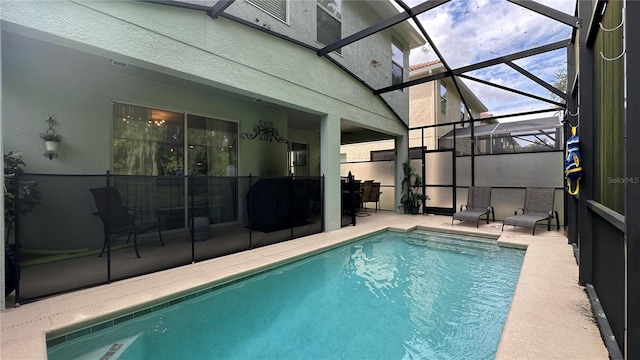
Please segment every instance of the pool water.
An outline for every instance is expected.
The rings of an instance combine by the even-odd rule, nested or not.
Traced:
[[[49,348],[48,359],[359,359],[491,359],[495,356],[524,256],[524,251],[500,247],[489,241],[474,241],[469,237],[422,231],[408,233],[384,232],[275,269],[191,299]]]

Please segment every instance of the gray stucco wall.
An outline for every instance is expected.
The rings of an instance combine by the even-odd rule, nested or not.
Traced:
[[[167,84],[129,76],[94,65],[75,52],[58,47],[22,41],[20,36],[4,36],[3,41],[3,134],[5,151],[22,152],[27,172],[46,173],[100,174],[111,168],[111,157],[112,101],[117,101],[181,112],[188,112],[240,123],[239,132],[250,132],[253,125],[260,120],[271,121],[287,137],[287,120],[283,114],[257,106],[251,106]],[[280,160],[281,164],[272,164],[268,172],[286,176],[286,146],[282,145],[278,147],[268,142],[247,141],[240,139],[239,174],[260,174],[267,162]],[[56,117],[55,131],[64,137],[59,149],[59,156],[52,161],[43,156],[44,146],[39,136],[47,127],[44,121],[49,113]],[[256,154],[243,158],[242,154]]]
[[[408,100],[402,91],[387,95],[394,112],[369,89],[326,58],[318,57],[314,51],[224,18],[212,19],[204,12],[136,1],[1,1],[3,64],[2,110],[4,150],[23,151],[28,172],[49,173],[103,173],[111,165],[110,105],[113,100],[176,111],[184,111],[239,122],[240,132],[248,132],[260,120],[272,121],[285,138],[289,119],[281,113],[257,106],[232,100],[238,94],[313,114],[321,118],[319,149],[321,156],[320,173],[326,177],[326,230],[339,228],[339,203],[333,194],[339,194],[339,155],[340,122],[347,121],[400,138],[406,137],[406,127],[396,114],[408,120]],[[286,174],[286,165],[278,160],[280,154],[286,160],[286,146],[241,141],[238,174],[271,175]],[[360,65],[353,70],[375,85],[391,72],[382,69],[380,74],[370,69],[371,57],[390,65],[390,34],[380,33],[358,44],[362,51],[349,47],[338,60]],[[42,156],[42,142],[37,135],[46,130],[44,120],[48,114],[54,114],[58,122],[56,129],[64,138],[58,159],[50,160]],[[344,4],[344,34],[355,28],[362,28],[376,20],[373,13],[360,8],[363,4],[356,1]],[[156,79],[125,75],[109,68],[112,59],[160,76]],[[10,33],[47,42],[46,53],[39,53],[18,41],[10,44]],[[303,22],[306,27],[282,24],[311,38],[316,37],[307,31],[315,25],[315,14]],[[202,91],[202,87],[216,89],[218,96]],[[292,6],[307,6],[305,2],[291,1]],[[265,161],[275,161],[272,166],[265,167]],[[185,80],[197,86],[185,85]],[[246,4],[238,0],[240,8]]]
[[[392,38],[402,47],[405,54],[406,73],[408,73],[409,46],[402,41],[402,37],[397,34],[394,29],[390,28],[351,44],[342,48],[340,54],[334,52],[328,55],[347,68],[375,89],[392,86],[391,71],[392,58],[391,47]],[[289,0],[289,23],[287,24],[272,16],[246,1],[238,1],[228,8],[226,12],[257,24],[302,42],[316,48],[323,48],[325,45],[317,41],[317,29],[316,25],[317,5],[316,0],[296,1]],[[342,36],[345,37],[377,23],[383,19],[364,1],[348,1],[342,0]],[[408,124],[408,90],[400,90],[384,94],[384,98],[404,122]]]
[[[404,134],[403,127],[381,101],[360,84],[328,61],[303,48],[224,19],[213,20],[201,12],[139,2],[96,2],[78,3],[46,2],[2,2],[3,29],[43,39],[65,47],[48,46],[45,53],[38,53],[39,49],[23,49],[20,42],[3,41],[3,98],[3,127],[5,134],[5,150],[23,151],[30,171],[65,173],[89,173],[102,172],[110,167],[110,160],[105,151],[110,148],[109,126],[110,102],[114,99],[172,110],[192,112],[239,122],[242,131],[248,131],[260,119],[273,121],[286,127],[286,119],[262,108],[239,104],[166,83],[127,78],[102,67],[95,68],[78,53],[67,50],[66,46],[101,56],[105,62],[113,59],[180,78],[304,109],[316,113],[333,113],[343,118],[391,133]],[[41,156],[42,144],[37,135],[45,130],[44,120],[47,114],[54,114],[59,123],[56,130],[65,137],[58,160],[51,161]],[[248,162],[241,173],[260,172]]]

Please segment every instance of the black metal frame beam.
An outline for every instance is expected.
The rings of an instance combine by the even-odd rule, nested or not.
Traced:
[[[570,128],[572,124],[569,117],[574,118],[578,116],[577,111],[577,94],[578,84],[576,58],[576,45],[575,42],[568,46],[567,53],[567,80],[566,85],[567,97],[566,108],[564,114],[564,128],[565,134],[570,134]],[[566,192],[564,198],[564,204],[565,222],[568,227],[568,244],[578,244],[578,199]],[[567,145],[565,141],[564,146],[565,153]]]
[[[452,70],[449,72],[441,73],[407,82],[375,90],[373,94],[379,94],[404,88],[410,86],[435,80],[454,75],[460,75],[467,72],[478,70],[488,67],[539,54],[560,49],[567,46],[570,42],[569,40],[563,40],[557,42],[531,49],[515,53],[501,57],[466,66]]]
[[[211,10],[211,7],[197,4],[189,3],[181,1],[167,0],[140,0],[141,2],[156,3],[154,4],[164,5],[182,8],[195,10],[202,11],[207,11]]]
[[[564,48],[570,43],[570,39],[566,39],[549,44],[515,53],[497,58],[485,61],[453,70],[454,74],[460,74],[481,69],[484,68],[524,58]]]
[[[580,122],[580,136],[581,142],[580,147],[582,166],[585,170],[581,179],[580,194],[578,200],[578,246],[580,250],[579,269],[579,283],[583,285],[587,283],[593,283],[594,244],[593,237],[593,215],[591,210],[587,208],[587,201],[594,199],[595,175],[590,169],[595,169],[595,151],[594,116],[593,96],[594,92],[594,60],[595,54],[592,48],[580,45],[578,55],[580,60],[578,72],[580,81],[577,102],[580,106],[578,118]],[[591,1],[578,1],[578,15],[582,17],[591,15],[593,9]],[[581,28],[578,33],[579,39],[577,44],[585,44],[589,29]]]
[[[627,320],[626,359],[640,358],[640,286],[640,235],[640,202],[640,163],[636,157],[640,150],[640,124],[637,120],[640,109],[640,103],[633,100],[629,101],[629,96],[635,96],[640,90],[640,70],[637,65],[640,61],[640,49],[635,45],[640,37],[640,1],[626,1],[624,28],[626,47],[626,57],[615,61],[626,61],[626,86],[627,106],[625,116],[625,152],[626,156],[625,175],[628,180],[625,186],[625,235],[627,247]]]
[[[581,28],[581,19],[577,17],[572,16],[560,11],[549,7],[531,0],[506,0],[512,3],[520,6],[537,13],[563,23],[572,27],[577,28]]]
[[[595,41],[603,15],[604,10],[608,1],[609,0],[597,0],[596,4],[593,10],[589,26],[585,44],[590,48],[594,46]]]
[[[424,2],[406,11],[398,14],[386,19],[358,32],[348,36],[338,41],[328,45],[318,51],[318,56],[324,56],[331,52],[383,30],[409,19],[410,18],[419,14],[425,12],[450,1],[451,0],[433,0]]]
[[[208,15],[213,19],[215,19],[227,9],[230,5],[234,3],[235,0],[220,0],[212,6],[208,12]]]
[[[505,64],[509,66],[523,75],[542,86],[550,92],[554,94],[562,99],[566,100],[567,97],[565,93],[556,88],[550,84],[531,73],[512,62],[508,60]]]
[[[563,109],[561,108],[555,108],[551,109],[546,109],[530,111],[511,114],[497,116],[485,117],[477,119],[469,120],[464,121],[466,122],[482,122],[490,120],[519,116],[531,115],[543,113],[547,113],[551,111],[558,111]],[[411,128],[408,130],[416,130],[444,126],[458,125],[463,123],[463,121],[455,121],[455,122],[427,125],[416,127]]]
[[[465,75],[459,75],[460,77],[468,79],[474,81],[503,90],[511,92],[545,102],[558,106],[563,107],[565,106],[565,104],[552,100],[518,90],[507,87],[502,85],[496,84],[480,79]]]
[[[623,232],[625,231],[625,216],[622,215],[616,212],[596,201],[592,200],[586,200],[586,206],[599,216],[610,224],[614,226],[619,230]]]
[[[182,8],[207,12],[208,15],[214,19],[221,15],[235,0],[220,0],[212,6],[208,6],[185,2],[181,1],[169,0],[139,0],[142,2],[147,2],[162,5],[172,6]]]

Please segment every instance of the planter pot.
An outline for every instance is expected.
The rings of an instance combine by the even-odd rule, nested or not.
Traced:
[[[193,241],[203,241],[209,239],[209,230],[210,222],[208,217],[195,217],[193,220]]]
[[[413,215],[417,215],[419,211],[419,208],[417,207],[411,207],[410,209],[410,213]]]
[[[59,142],[53,141],[45,141],[45,147],[48,152],[53,152],[53,153],[57,152],[59,144]]]

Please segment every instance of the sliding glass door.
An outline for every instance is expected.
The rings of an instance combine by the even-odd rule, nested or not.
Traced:
[[[238,129],[237,123],[218,119],[121,103],[113,103],[113,173],[116,186],[127,188],[125,201],[135,206],[155,209],[164,229],[186,228],[189,216],[208,216],[212,223],[219,223],[237,221],[237,207],[236,180]],[[184,175],[193,175],[190,185]],[[120,175],[144,175],[136,177]]]

